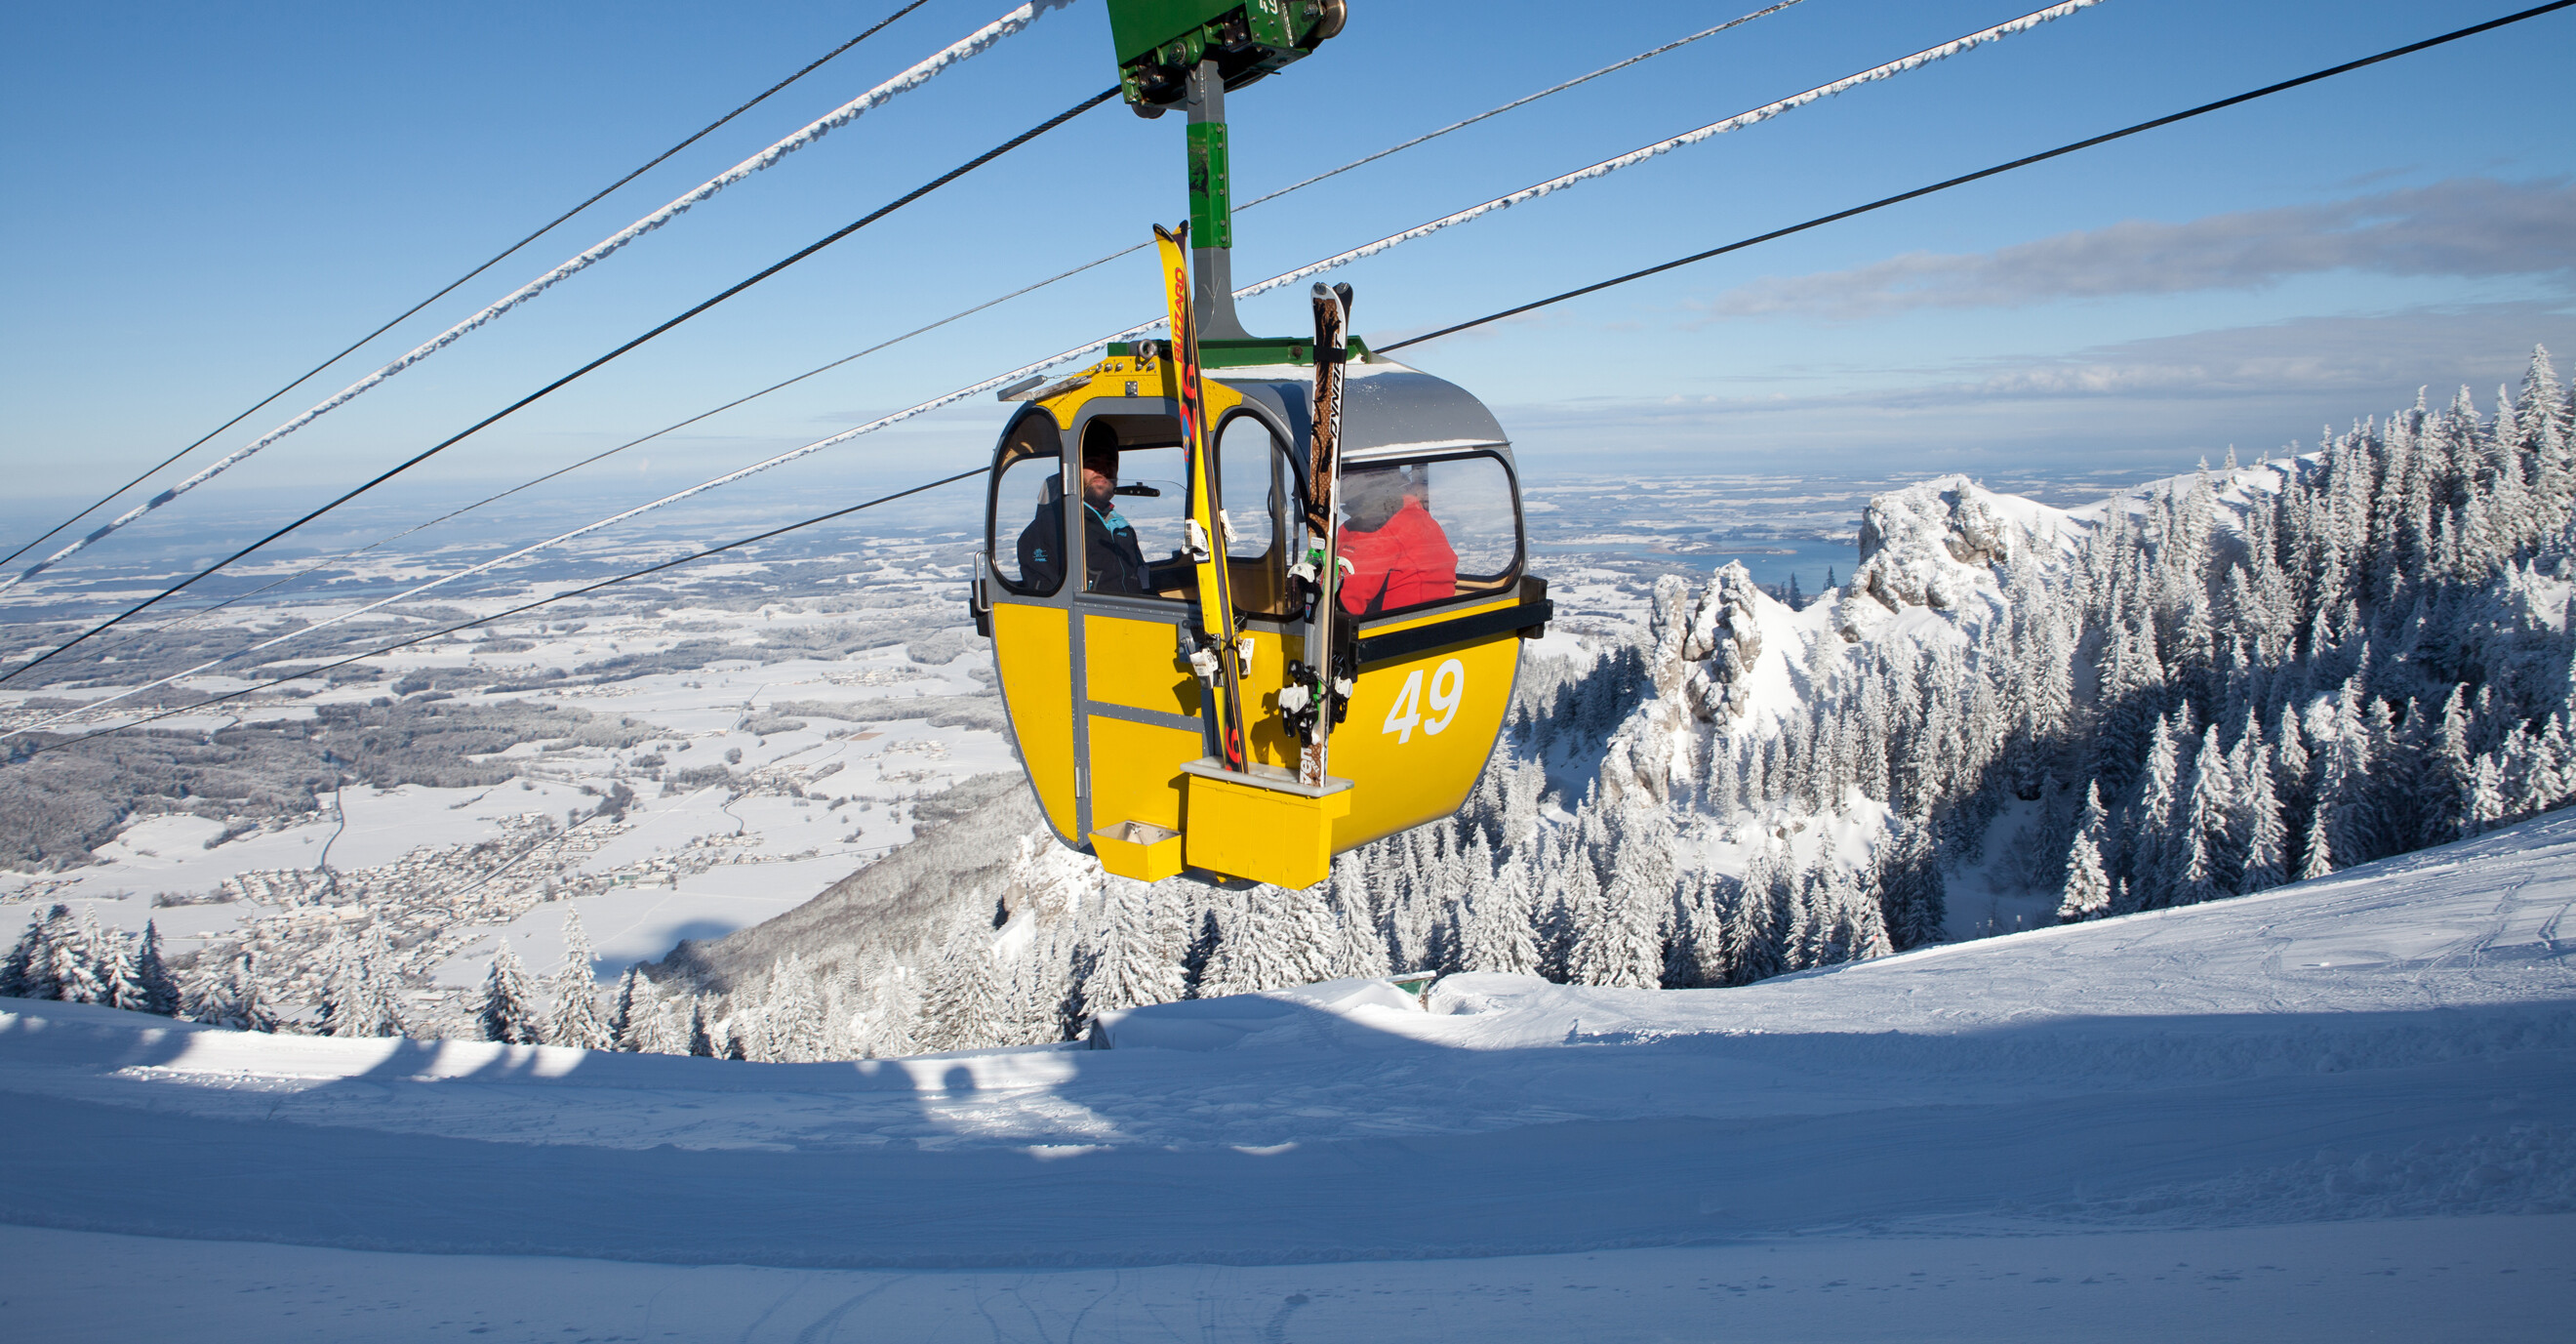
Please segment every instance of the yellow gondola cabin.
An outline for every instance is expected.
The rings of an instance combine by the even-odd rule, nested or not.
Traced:
[[[1314,340],[1250,338],[1233,313],[1226,94],[1299,61],[1344,26],[1342,1],[1110,0],[1122,92],[1142,116],[1186,108],[1190,223],[1158,234],[1171,340],[1113,344],[1093,367],[1047,385],[1035,378],[1000,395],[1026,403],[1005,428],[994,457],[972,603],[979,630],[992,637],[1008,716],[1032,787],[1057,838],[1131,879],[1196,876],[1304,888],[1326,878],[1333,854],[1453,813],[1469,794],[1496,742],[1517,680],[1519,638],[1541,631],[1550,613],[1543,584],[1526,576],[1517,477],[1500,424],[1464,389],[1345,343],[1350,291],[1317,289]]]
[[[1222,770],[1207,687],[1190,660],[1198,596],[1183,509],[1190,492],[1178,405],[1177,363],[1151,341],[1115,348],[1093,368],[1036,391],[1002,434],[988,482],[988,522],[975,593],[978,625],[993,637],[1003,696],[1031,784],[1057,837],[1123,875],[1150,881],[1184,872],[1303,888],[1325,878],[1333,854],[1450,814],[1466,799],[1496,743],[1517,677],[1519,638],[1539,632],[1550,613],[1543,582],[1526,577],[1517,481],[1509,445],[1493,415],[1456,384],[1353,349],[1344,396],[1341,455],[1345,476],[1394,484],[1434,519],[1455,556],[1455,576],[1436,594],[1414,589],[1339,615],[1355,672],[1322,786],[1297,783],[1299,744],[1283,724],[1278,695],[1305,654],[1306,615],[1289,575],[1290,557],[1307,553],[1305,445],[1311,436],[1311,349],[1305,342],[1240,340],[1205,344],[1205,409],[1230,533],[1225,562],[1250,657],[1242,676],[1248,770]],[[1143,583],[1127,585],[1123,559],[1096,564],[1085,539],[1100,511],[1084,497],[1083,457],[1117,452],[1115,510],[1145,561]],[[1031,540],[1057,542],[1058,554],[1039,556]]]

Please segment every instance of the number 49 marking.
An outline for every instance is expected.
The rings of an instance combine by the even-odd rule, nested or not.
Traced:
[[[1399,743],[1409,743],[1412,731],[1418,724],[1428,734],[1437,735],[1449,725],[1463,700],[1465,673],[1461,660],[1453,658],[1441,663],[1432,676],[1430,696],[1434,716],[1426,722],[1420,711],[1424,678],[1422,670],[1413,671],[1400,690],[1381,731],[1398,735]]]

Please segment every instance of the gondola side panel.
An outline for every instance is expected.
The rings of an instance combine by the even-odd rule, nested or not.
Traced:
[[[1200,720],[1202,687],[1177,649],[1174,624],[1093,612],[1083,614],[1089,780],[1092,788],[1092,825],[1097,829],[1132,821],[1178,832],[1183,823],[1182,766],[1207,752]]]
[[[993,607],[995,657],[1004,699],[1026,772],[1052,830],[1068,845],[1077,845],[1076,768],[1068,612],[1062,607],[1004,602]]]
[[[1337,853],[1449,815],[1462,806],[1481,774],[1500,735],[1514,693],[1521,640],[1507,632],[1365,667],[1354,686],[1348,717],[1333,734],[1332,774],[1355,781],[1353,810],[1334,824],[1333,847]]]

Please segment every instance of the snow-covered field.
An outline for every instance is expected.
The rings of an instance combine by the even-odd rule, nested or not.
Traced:
[[[961,631],[952,539],[925,539],[803,560],[704,567],[678,589],[601,600],[470,638],[435,641],[370,660],[364,679],[304,685],[154,722],[153,729],[250,737],[273,754],[323,714],[490,715],[509,725],[506,749],[410,758],[409,768],[481,778],[469,787],[442,787],[380,762],[333,760],[340,785],[317,784],[312,812],[233,812],[206,800],[157,800],[133,812],[87,855],[0,872],[0,927],[14,932],[56,902],[129,933],[152,921],[179,957],[211,952],[217,965],[253,949],[278,1007],[299,1013],[338,952],[333,935],[372,924],[391,932],[418,1021],[436,1024],[483,975],[504,938],[523,959],[547,967],[562,957],[566,909],[579,911],[597,953],[591,969],[605,981],[690,939],[720,938],[798,905],[913,837],[912,804],[977,774],[1015,770],[985,654]],[[0,729],[90,730],[122,722],[151,700],[120,701],[119,665],[97,664],[70,685],[0,691]],[[332,604],[236,607],[207,618],[237,641],[289,622],[326,622]],[[457,611],[379,615],[374,639]],[[502,610],[516,588],[464,599],[466,611]],[[9,825],[30,828],[42,807],[12,800]],[[198,676],[186,684],[216,694],[250,682]],[[390,560],[352,578],[392,581],[400,569]],[[587,723],[595,734],[548,741]]]
[[[2564,1339],[2576,1284],[2576,816],[2554,814],[2504,832],[2232,901],[1955,945],[1723,991],[1620,991],[1469,974],[1440,981],[1425,1012],[1370,984],[1174,1004],[1113,1016],[1106,1050],[1052,1047],[880,1062],[787,1066],[520,1047],[246,1035],[46,1002],[0,1017],[0,1232],[10,1333],[31,1338],[345,1339],[1640,1339]]]

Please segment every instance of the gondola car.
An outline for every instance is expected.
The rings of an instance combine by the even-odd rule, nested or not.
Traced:
[[[1227,265],[1221,92],[1274,69],[1245,38],[1253,4],[1185,15],[1196,26],[1132,59],[1121,35],[1122,79],[1140,108],[1159,95],[1189,109],[1192,127],[1195,297],[1176,308],[1175,339],[1114,344],[1093,366],[1048,384],[1004,390],[1021,404],[1001,434],[988,479],[987,524],[971,597],[978,628],[993,639],[1003,698],[1027,775],[1054,835],[1121,875],[1147,881],[1178,875],[1305,888],[1327,877],[1332,855],[1453,813],[1466,799],[1497,741],[1517,678],[1520,639],[1541,632],[1550,612],[1543,582],[1527,575],[1518,480],[1508,439],[1493,415],[1462,387],[1350,344],[1341,370],[1338,443],[1316,453],[1316,341],[1247,337],[1235,321]],[[1437,566],[1392,569],[1362,542],[1394,535],[1393,513],[1449,552]],[[1301,706],[1305,688],[1338,689],[1329,709]],[[1205,602],[1200,583],[1223,577],[1230,605]],[[1160,56],[1187,58],[1169,77],[1139,68]],[[1280,30],[1288,39],[1316,40],[1314,23]],[[1330,644],[1330,667],[1319,673],[1311,646]],[[1335,586],[1313,582],[1317,562],[1343,582]],[[1150,16],[1185,5],[1138,0]],[[1328,754],[1300,755],[1329,732]]]

